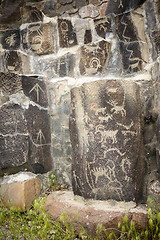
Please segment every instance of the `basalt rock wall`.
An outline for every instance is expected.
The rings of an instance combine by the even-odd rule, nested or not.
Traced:
[[[156,195],[160,193],[159,179],[160,165],[160,136],[159,132],[160,120],[160,108],[160,5],[158,0],[135,1],[131,0],[96,0],[71,0],[15,1],[1,0],[0,5],[0,158],[0,174],[15,173],[24,169],[37,173],[43,173],[53,170],[59,180],[73,186],[74,193],[87,198],[103,199],[110,198],[127,201],[145,199],[148,194]]]

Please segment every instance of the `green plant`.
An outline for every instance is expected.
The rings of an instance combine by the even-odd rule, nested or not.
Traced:
[[[144,230],[139,230],[133,221],[128,219],[127,215],[124,216],[123,221],[119,223],[116,229],[110,228],[105,228],[100,222],[97,226],[95,238],[92,238],[86,231],[81,224],[78,223],[78,214],[76,214],[72,222],[65,212],[62,214],[59,221],[54,221],[50,215],[49,217],[45,211],[44,212],[43,206],[45,202],[45,198],[41,198],[35,200],[31,209],[27,211],[22,212],[17,208],[13,206],[9,209],[5,207],[0,203],[0,240],[10,239],[17,240],[21,239],[26,240],[51,239],[58,240],[68,240],[72,239],[76,240],[82,240],[86,239],[91,240],[150,240],[156,240],[160,239],[160,212],[158,207],[156,205],[156,208],[149,205],[148,212],[148,224]],[[153,204],[153,201],[148,200]]]

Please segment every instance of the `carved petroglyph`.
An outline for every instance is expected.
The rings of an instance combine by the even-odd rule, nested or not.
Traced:
[[[116,136],[118,132],[118,130],[106,130],[104,126],[105,125],[97,125],[95,129],[96,129],[96,133],[95,131],[96,134],[99,133],[101,134],[101,139],[99,143],[106,143],[106,140],[109,139],[111,140],[113,144],[117,142],[117,138]]]
[[[45,142],[46,142],[45,136],[44,135],[41,129],[39,129],[39,132],[37,134],[36,144],[40,144],[41,145]]]
[[[137,106],[137,94],[134,83],[127,83],[128,86],[124,88],[120,81],[110,80],[106,81],[100,81],[84,84],[82,87],[73,89],[72,102],[72,121],[69,127],[73,126],[74,132],[78,135],[71,135],[72,145],[74,154],[73,157],[73,165],[74,176],[73,189],[76,195],[80,192],[83,197],[87,198],[104,199],[113,198],[116,200],[123,200],[124,198],[128,201],[135,199],[135,182],[134,178],[138,154],[137,149],[139,148],[140,136],[140,125],[139,116],[137,113],[139,106]],[[133,87],[135,94],[129,95],[126,94],[127,89]],[[75,111],[77,107],[82,110]],[[132,107],[132,111],[130,111],[130,107]],[[129,143],[133,143],[132,147]],[[130,194],[126,194],[129,190]]]
[[[124,172],[125,176],[125,181],[129,182],[130,180],[130,176],[129,178],[128,173],[131,167],[131,163],[130,159],[126,158],[123,158],[121,163],[120,166],[121,167],[123,172]]]
[[[121,114],[123,117],[126,116],[126,110],[124,108],[124,101],[123,104],[119,106],[117,102],[115,101],[117,100],[112,100],[109,102],[112,106],[111,113],[118,114],[116,113],[121,113]]]
[[[15,33],[13,34],[12,35],[7,37],[5,41],[6,41],[6,42],[9,46],[10,47],[15,45],[16,41],[16,34]]]
[[[48,22],[50,23],[39,24],[41,23],[35,24],[33,24],[29,25],[29,27],[25,29],[23,29],[22,34],[23,45],[24,49],[29,49],[39,55],[44,54],[54,53],[55,52],[54,47],[53,28],[52,23]]]
[[[75,46],[77,43],[76,33],[74,31],[71,21],[66,19],[58,19],[59,38],[60,47],[62,47],[62,48]]]
[[[39,100],[39,95],[40,91],[44,94],[45,93],[38,83],[34,84],[36,85],[29,91],[30,94],[33,90],[34,91],[36,92],[37,102],[39,102],[40,98]]]
[[[96,44],[87,44],[81,48],[81,54],[80,67],[80,71],[81,75],[88,74],[96,74],[97,72],[101,72],[104,66],[110,55],[110,44],[104,40]]]

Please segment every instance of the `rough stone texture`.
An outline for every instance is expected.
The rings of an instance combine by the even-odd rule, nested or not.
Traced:
[[[41,11],[38,9],[34,7],[30,6],[26,6],[22,8],[21,9],[22,22],[24,23],[27,23],[38,22],[43,20],[43,16]]]
[[[98,72],[102,72],[104,66],[106,62],[109,58],[110,54],[110,47],[109,43],[105,41],[102,41],[96,44],[88,44],[82,47],[81,50],[81,57],[79,66],[81,75],[90,74],[95,74]]]
[[[26,210],[30,208],[35,198],[36,198],[40,195],[41,187],[41,183],[39,179],[33,173],[27,172],[20,172],[20,173],[13,175],[12,175],[5,177],[1,183],[0,192],[0,197],[2,201],[3,204],[8,207],[12,207],[12,205],[17,207],[21,210]]]
[[[81,8],[79,11],[79,14],[81,18],[85,18],[90,17],[91,18],[95,18],[99,15],[99,11],[97,10],[96,6],[95,6],[91,4],[90,4],[86,6]]]
[[[7,136],[0,135],[0,169],[5,169],[13,167],[17,167],[21,166],[27,162],[28,158],[29,141],[29,137],[26,135]]]
[[[21,76],[17,75],[13,73],[8,73],[6,74],[2,72],[0,74],[0,91],[4,94],[8,95],[13,94],[21,90],[22,88],[21,80]]]
[[[22,0],[4,0],[6,1],[1,1],[0,4],[0,20],[1,24],[9,24],[14,22],[14,23],[19,20],[20,16],[20,7],[23,5],[24,1]]]
[[[24,112],[21,106],[17,104],[10,104],[6,105],[3,105],[0,109],[0,133],[1,135],[10,134],[27,134],[27,124],[24,118]]]
[[[38,23],[39,24],[32,24],[28,26],[27,30],[23,30],[22,34],[23,36],[23,45],[24,49],[30,49],[37,54],[41,55],[42,54],[47,54],[54,53],[54,44],[53,31],[53,27],[51,23],[42,24]]]
[[[106,15],[111,14],[113,14],[118,15],[132,10],[136,8],[145,2],[147,0],[120,0],[114,1],[114,4],[112,0],[109,0],[106,11]]]
[[[51,214],[54,220],[58,220],[63,213],[67,214],[69,221],[72,221],[76,230],[81,233],[79,222],[84,228],[92,237],[96,237],[96,231],[98,223],[100,223],[107,229],[113,230],[118,237],[118,232],[116,231],[119,222],[123,220],[124,215],[128,215],[129,223],[132,219],[135,223],[136,227],[140,230],[145,228],[147,224],[148,220],[147,215],[147,209],[142,205],[138,207],[135,206],[135,203],[132,202],[128,203],[112,201],[97,201],[93,200],[89,201],[83,200],[83,198],[75,198],[72,192],[68,191],[62,191],[58,192],[55,192],[49,195],[45,204],[44,209],[50,214]],[[100,236],[103,237],[105,236]]]
[[[95,20],[95,27],[97,34],[101,37],[105,39],[106,35],[106,33],[111,32],[112,32],[111,25],[111,20],[109,17],[104,19],[99,20]]]
[[[58,21],[59,37],[59,41],[60,47],[65,48],[75,46],[77,43],[76,33],[74,31],[72,24],[70,20],[64,19],[59,18]]]
[[[21,57],[18,51],[6,51],[4,57],[4,59],[5,65],[4,65],[7,71],[17,73],[21,73],[22,71],[22,62]]]
[[[68,117],[70,113],[70,91],[67,84],[67,81],[64,80],[54,84],[50,85],[49,99],[52,103],[53,105],[52,109],[50,113],[51,117],[51,123],[52,129],[51,127],[52,137],[52,155],[54,159],[53,166],[55,172],[58,177],[59,181],[66,184],[71,185],[71,169],[70,164],[72,160],[71,159],[71,151],[70,134],[68,126],[69,122],[69,118]],[[69,172],[69,174],[66,173]]]
[[[21,166],[11,168],[9,172],[5,169],[0,169],[9,173],[15,172],[25,168],[30,169],[35,172],[44,172],[50,170],[55,170],[56,175],[62,182],[66,182],[71,185],[71,146],[69,136],[70,89],[81,85],[85,82],[90,82],[105,79],[119,79],[124,84],[129,81],[138,83],[140,90],[141,111],[143,123],[142,131],[144,136],[142,156],[146,163],[146,171],[144,175],[143,196],[151,194],[150,188],[151,184],[159,179],[159,117],[160,108],[159,101],[160,91],[159,85],[160,73],[159,69],[160,53],[159,41],[160,21],[160,4],[158,0],[119,0],[115,1],[111,0],[69,0],[65,1],[45,0],[29,0],[25,1],[17,0],[2,0],[0,6],[0,112],[9,105],[13,106],[18,105],[20,110],[12,110],[8,116],[4,110],[1,117],[5,116],[16,122],[10,123],[6,120],[9,125],[8,131],[14,130],[13,133],[8,133],[3,120],[0,127],[4,133],[0,135],[3,143],[1,148],[5,149],[6,157],[11,156],[10,152],[22,157]],[[13,142],[18,143],[23,141],[26,159],[16,150],[17,146]],[[5,141],[10,142],[11,146],[6,148]],[[5,162],[0,151],[0,162]],[[16,130],[14,126],[18,126],[19,132],[15,134]],[[15,161],[9,157],[10,162]],[[100,158],[104,153],[99,153]],[[24,131],[20,126],[24,125]],[[46,144],[44,138],[48,140]],[[113,128],[114,131],[120,130]]]
[[[72,111],[70,119],[70,128],[73,153],[72,160],[72,174],[73,178],[72,180],[73,190],[76,195],[80,195],[86,198],[91,198],[104,200],[111,198],[116,200],[137,201],[142,197],[142,187],[144,168],[144,162],[140,159],[141,145],[141,127],[140,106],[138,89],[135,83],[125,82],[125,85],[122,81],[110,80],[106,81],[104,80],[83,84],[81,87],[72,89],[71,94],[71,99]]]
[[[29,132],[32,140],[34,144],[41,145],[45,144],[49,144],[51,143],[50,134],[49,122],[49,118],[48,114],[46,110],[42,110],[40,109],[36,106],[30,105],[28,109],[25,111],[25,115]],[[49,127],[46,127],[47,126]]]
[[[41,106],[46,107],[48,106],[48,102],[46,90],[46,86],[43,80],[38,79],[38,76],[32,77],[22,76],[22,85],[24,94],[28,97],[33,101]]]
[[[18,30],[6,30],[8,31],[3,31],[1,32],[2,36],[1,39],[1,43],[3,48],[9,50],[18,50],[20,47],[20,31]]]

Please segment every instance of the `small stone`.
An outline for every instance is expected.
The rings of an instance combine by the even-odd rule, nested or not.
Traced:
[[[33,202],[40,194],[41,188],[41,184],[40,180],[36,177],[36,175],[30,172],[21,172],[14,175],[12,175],[5,177],[4,178],[1,184],[0,193],[0,197],[4,205],[10,208],[10,207],[15,206],[22,210],[26,210],[30,208]]]
[[[79,14],[81,18],[85,18],[89,17],[92,18],[96,18],[99,14],[99,10],[98,12],[97,7],[91,4],[90,4],[86,6],[81,8],[79,11]]]
[[[106,7],[107,9],[107,3],[103,3],[99,8],[100,16],[98,17],[103,18],[105,17]]]

